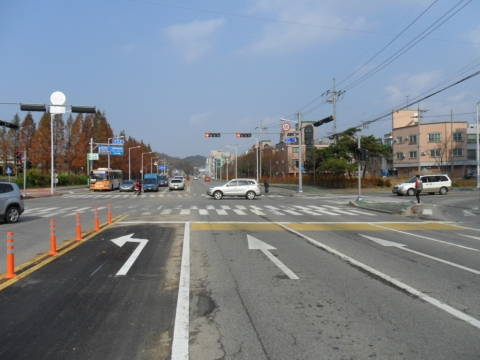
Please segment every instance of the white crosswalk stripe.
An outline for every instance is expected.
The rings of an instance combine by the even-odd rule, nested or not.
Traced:
[[[277,206],[267,205],[263,207],[254,205],[247,206],[239,205],[232,206],[226,205],[206,205],[205,208],[201,208],[197,205],[187,205],[188,208],[183,208],[183,205],[177,205],[166,209],[164,205],[156,206],[144,206],[132,205],[130,206],[115,206],[114,209],[127,209],[128,213],[152,216],[175,215],[196,215],[206,216],[213,214],[223,216],[235,214],[242,216],[251,215],[266,216],[267,213],[277,216],[283,216],[287,215],[302,216],[310,215],[317,216],[338,216],[342,215],[356,216],[360,215],[375,216],[367,211],[363,210],[343,208],[336,206],[326,206],[309,205],[305,206],[295,205],[290,206],[286,205],[281,205]],[[92,212],[96,209],[92,206],[87,207],[67,207],[63,208],[57,207],[42,207],[26,209],[24,213],[28,215],[34,215],[40,217],[50,217],[60,215],[64,217],[73,216],[77,213]],[[102,211],[108,207],[102,206],[97,209]]]

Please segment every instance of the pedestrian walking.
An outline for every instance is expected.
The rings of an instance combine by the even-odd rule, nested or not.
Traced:
[[[269,185],[267,181],[268,180],[264,180],[265,195],[266,194],[268,194],[269,190]]]
[[[418,205],[419,204],[421,203],[420,198],[420,194],[423,189],[423,183],[420,177],[421,176],[417,174],[416,176],[415,187],[415,193]]]
[[[141,194],[141,186],[140,181],[136,181],[135,186],[135,190],[134,195],[138,195],[137,196]]]

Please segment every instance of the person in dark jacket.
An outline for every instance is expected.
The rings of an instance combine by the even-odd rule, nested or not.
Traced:
[[[267,181],[268,180],[264,180],[264,184],[265,192],[267,195],[269,191],[269,185]]]
[[[417,200],[417,204],[419,204],[421,203],[420,198],[420,194],[423,189],[423,185],[422,181],[420,177],[420,175],[416,175],[415,188],[415,195]]]

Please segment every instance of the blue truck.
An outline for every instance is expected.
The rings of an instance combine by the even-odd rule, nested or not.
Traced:
[[[144,175],[143,187],[144,191],[145,192],[150,191],[154,191],[158,192],[158,189],[159,175],[155,173],[149,173]]]

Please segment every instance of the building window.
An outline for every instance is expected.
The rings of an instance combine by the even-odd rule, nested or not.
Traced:
[[[473,143],[477,143],[477,138],[476,134],[467,134],[467,143],[471,144]]]
[[[458,157],[464,156],[463,155],[463,149],[453,149],[453,156]]]
[[[441,149],[431,149],[430,152],[430,157],[441,157]]]
[[[467,160],[476,160],[476,150],[474,149],[472,150],[467,150]]]
[[[464,141],[463,140],[463,133],[461,132],[457,132],[453,133],[453,141],[458,142]]]
[[[396,153],[396,159],[398,160],[402,160],[406,157],[405,156],[403,152],[400,152]]]
[[[298,153],[298,149],[300,148],[297,147],[293,147],[292,150],[293,153]]]
[[[417,144],[417,135],[410,135],[409,138],[409,142],[410,140],[409,144]]]
[[[440,142],[441,140],[441,133],[430,133],[432,134],[428,134],[428,142]]]
[[[417,157],[417,151],[410,151],[409,153],[410,159],[416,159]]]
[[[402,144],[403,143],[402,138],[401,136],[396,138],[396,142],[399,144]]]

